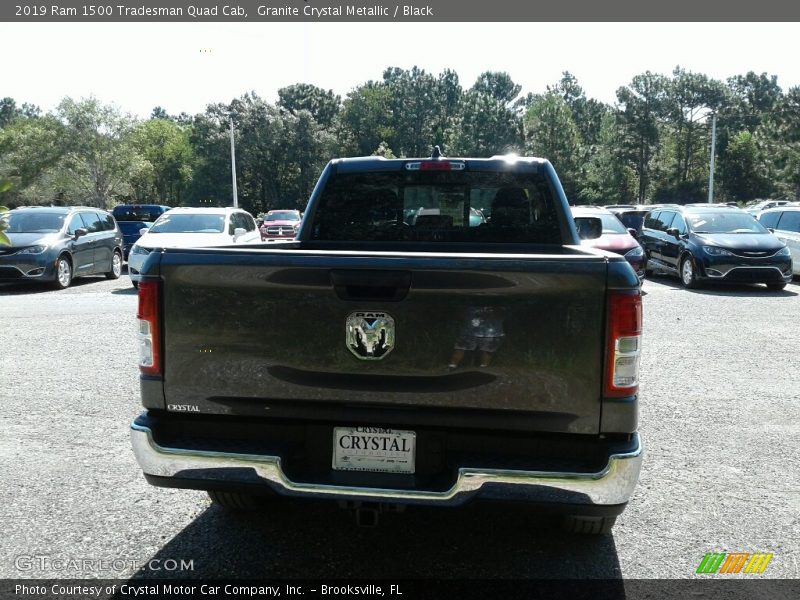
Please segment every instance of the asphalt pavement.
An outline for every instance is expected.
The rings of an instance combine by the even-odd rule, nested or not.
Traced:
[[[376,528],[358,528],[351,514],[325,502],[281,502],[259,514],[235,515],[211,505],[204,492],[152,488],[145,482],[130,449],[128,425],[139,410],[135,314],[137,298],[126,275],[116,281],[88,277],[64,291],[0,285],[0,478],[4,497],[0,505],[0,578],[131,577],[144,574],[186,577],[484,578],[573,577],[607,578],[691,578],[706,552],[769,552],[774,556],[762,578],[800,578],[800,390],[797,316],[800,312],[800,282],[771,293],[761,285],[687,291],[670,278],[645,281],[640,431],[647,450],[640,483],[626,512],[618,520],[613,535],[592,537],[562,534],[546,518],[523,506],[479,505],[456,509],[411,508],[400,514],[385,514]]]

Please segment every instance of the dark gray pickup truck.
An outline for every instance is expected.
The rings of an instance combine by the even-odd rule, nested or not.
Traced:
[[[389,160],[375,157],[333,160],[326,167],[312,195],[297,240],[288,243],[206,249],[168,249],[151,253],[144,267],[139,296],[141,394],[145,411],[131,423],[133,449],[147,480],[153,485],[208,490],[213,501],[229,508],[252,508],[271,495],[332,499],[356,508],[361,520],[375,519],[383,507],[410,504],[456,506],[474,499],[515,500],[558,512],[569,531],[607,533],[631,496],[639,474],[643,450],[637,431],[638,377],[642,316],[637,276],[621,256],[581,248],[563,190],[549,161],[530,158],[455,159],[445,158]]]

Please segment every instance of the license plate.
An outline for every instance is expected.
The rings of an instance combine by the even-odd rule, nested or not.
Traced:
[[[416,435],[414,431],[372,427],[335,427],[333,438],[333,454],[332,469],[337,470],[414,474],[415,470],[415,457]]]

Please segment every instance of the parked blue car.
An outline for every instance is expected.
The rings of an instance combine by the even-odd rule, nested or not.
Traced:
[[[124,259],[127,262],[130,249],[141,236],[141,229],[148,228],[165,212],[171,207],[163,205],[147,205],[119,205],[113,208],[112,213],[117,221],[124,237],[125,248],[124,251]]]

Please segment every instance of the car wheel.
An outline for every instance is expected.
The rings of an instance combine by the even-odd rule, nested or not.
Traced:
[[[788,284],[784,283],[770,283],[772,284],[767,284],[767,288],[772,291],[779,291],[783,290],[786,286]]]
[[[264,498],[254,495],[236,492],[230,492],[210,490],[208,494],[213,504],[217,505],[227,510],[240,512],[247,511],[255,511],[264,506]]]
[[[117,279],[120,277],[122,270],[122,263],[123,261],[120,252],[115,250],[113,254],[112,261],[111,271],[105,273],[106,278],[111,279]]]
[[[138,289],[138,283],[137,281],[133,281],[131,282],[134,288],[137,289]]]
[[[692,255],[687,255],[682,259],[680,270],[680,276],[683,286],[688,289],[693,289],[697,287],[697,282],[694,262]]]
[[[608,517],[593,517],[570,515],[566,515],[562,521],[562,529],[569,533],[588,535],[599,535],[611,533],[613,527],[616,521],[616,516]]]
[[[73,275],[72,266],[70,259],[66,255],[62,255],[57,259],[55,267],[55,278],[52,285],[57,289],[67,289],[71,283]]]

